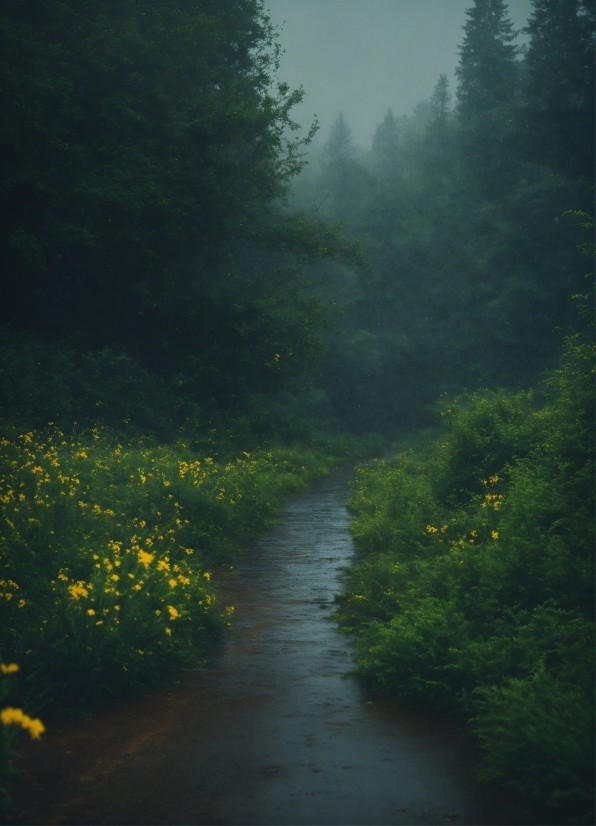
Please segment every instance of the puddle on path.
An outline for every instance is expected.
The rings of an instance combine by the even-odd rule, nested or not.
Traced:
[[[16,823],[140,824],[145,823],[280,824],[470,824],[512,822],[492,808],[471,778],[470,757],[447,722],[385,702],[365,705],[366,698],[355,681],[341,678],[353,666],[349,638],[338,631],[330,616],[341,573],[353,553],[345,501],[350,470],[343,470],[294,497],[283,511],[279,525],[247,549],[234,572],[221,581],[223,603],[236,605],[235,628],[228,643],[206,671],[185,676],[182,685],[50,730],[39,743],[23,747],[22,776],[15,799]]]

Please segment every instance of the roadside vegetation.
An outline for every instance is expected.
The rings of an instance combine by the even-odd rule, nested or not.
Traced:
[[[512,788],[534,799],[550,823],[593,823],[594,776],[594,345],[574,335],[565,341],[561,367],[548,376],[536,392],[477,391],[441,404],[439,428],[421,445],[359,473],[350,502],[357,558],[340,601],[338,616],[344,628],[357,632],[357,675],[377,692],[460,716],[474,731],[483,754],[480,776],[485,781]]]
[[[358,635],[358,675],[382,692],[469,718],[485,754],[482,776],[544,800],[553,817],[588,818],[593,622],[593,438],[592,353],[583,319],[565,343],[561,366],[555,370],[564,330],[572,323],[569,296],[584,291],[584,264],[575,249],[582,230],[561,217],[574,207],[586,227],[593,204],[594,8],[587,0],[534,0],[524,48],[517,45],[504,0],[469,0],[453,109],[446,75],[410,115],[386,114],[367,153],[354,146],[348,124],[339,115],[326,145],[300,177],[317,123],[301,132],[291,113],[305,93],[278,79],[281,48],[263,0],[43,0],[5,0],[0,10],[0,243],[4,291],[0,309],[0,812],[8,807],[14,738],[21,732],[39,738],[52,716],[128,697],[198,665],[232,620],[233,606],[221,605],[211,575],[217,566],[233,564],[241,545],[268,527],[286,497],[352,456],[378,454],[391,440],[427,428],[437,398],[456,398],[441,409],[441,428],[417,448],[360,475],[352,499],[358,555],[338,615]],[[522,392],[548,368],[551,376],[534,392]]]
[[[354,442],[315,442],[266,448],[223,459],[202,454],[182,443],[165,445],[142,439],[124,444],[106,427],[68,435],[55,426],[38,431],[4,428],[0,466],[0,617],[4,679],[1,735],[5,762],[16,731],[21,727],[38,737],[44,727],[31,728],[27,714],[71,713],[155,687],[181,670],[201,666],[209,648],[231,623],[234,607],[220,604],[211,577],[214,567],[233,564],[243,544],[275,522],[277,511],[289,495],[335,467],[354,451]]]
[[[0,809],[8,806],[13,741],[20,731],[38,737],[53,714],[71,713],[129,696],[203,663],[208,649],[231,622],[233,606],[220,606],[211,576],[215,566],[232,564],[241,545],[270,525],[286,497],[358,451],[357,439],[331,438],[308,404],[311,372],[324,350],[321,332],[332,323],[333,310],[315,295],[302,272],[306,264],[328,258],[362,266],[360,246],[345,243],[337,226],[283,211],[289,181],[300,169],[315,127],[299,136],[289,113],[304,95],[276,79],[280,51],[272,24],[259,0],[178,0],[174,3],[48,2],[41,4],[10,0],[0,10],[0,175],[1,250],[6,287],[0,317]]]

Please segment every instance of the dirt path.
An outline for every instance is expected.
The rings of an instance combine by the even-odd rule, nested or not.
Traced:
[[[217,659],[204,671],[186,676],[181,686],[49,730],[41,742],[23,747],[21,766],[23,776],[14,799],[16,823],[61,823],[366,824],[511,823],[502,812],[495,811],[471,778],[470,757],[448,723],[386,702],[369,705],[358,684],[341,676],[353,666],[349,639],[338,632],[330,616],[339,578],[352,553],[345,503],[349,471],[342,471],[294,497],[284,511],[279,525],[246,551],[235,571],[222,581],[223,601],[236,607],[235,631]]]

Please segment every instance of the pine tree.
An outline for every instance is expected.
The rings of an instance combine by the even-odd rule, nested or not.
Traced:
[[[527,85],[529,138],[531,156],[556,168],[593,178],[594,136],[594,6],[592,0],[534,0],[534,10],[526,29],[531,38],[527,53],[528,81]]]
[[[352,132],[345,119],[342,113],[339,113],[336,118],[332,126],[331,134],[324,148],[324,156],[327,161],[334,161],[351,157],[354,151],[352,136]]]
[[[441,74],[436,84],[432,95],[430,99],[431,111],[431,121],[428,131],[430,136],[436,140],[442,141],[446,140],[449,123],[450,113],[449,105],[451,100],[451,96],[449,90],[449,82],[446,74]]]
[[[506,6],[504,0],[475,0],[474,6],[467,11],[468,20],[464,26],[464,40],[460,50],[460,62],[455,71],[459,82],[457,112],[462,125],[469,124],[496,107],[512,100],[516,83],[516,57],[519,50],[512,42],[516,36],[511,22],[506,16]]]
[[[474,6],[467,11],[468,19],[464,27],[464,39],[460,51],[460,62],[455,72],[459,81],[456,112],[460,128],[460,148],[468,166],[470,177],[486,195],[494,196],[511,186],[517,175],[517,163],[519,152],[515,109],[519,79],[518,47],[513,44],[516,35],[506,14],[505,0],[475,0]]]
[[[373,152],[383,161],[394,160],[399,148],[400,140],[399,127],[391,109],[389,108],[384,118],[375,131],[373,138]]]

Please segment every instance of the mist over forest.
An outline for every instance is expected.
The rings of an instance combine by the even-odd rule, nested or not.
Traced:
[[[590,271],[594,214],[594,6],[588,0],[530,0],[514,4],[514,24],[506,0],[454,1],[440,57],[455,50],[454,64],[440,67],[428,88],[413,65],[374,124],[361,85],[342,85],[349,112],[333,99],[336,79],[285,80],[283,48],[308,63],[308,26],[312,32],[325,14],[340,27],[374,0],[308,3],[280,29],[287,0],[5,0],[0,9],[0,247],[4,280],[0,306],[0,808],[9,806],[9,759],[18,728],[39,737],[41,721],[23,714],[64,714],[127,697],[172,678],[205,654],[232,621],[217,605],[210,570],[234,561],[239,547],[274,523],[276,513],[288,495],[349,459],[386,455],[395,443],[416,446],[355,484],[350,507],[355,515],[356,561],[342,597],[338,621],[358,636],[357,675],[377,692],[476,721],[475,735],[485,750],[483,781],[505,785],[546,807],[548,822],[589,822],[593,642],[593,286]],[[366,48],[374,50],[384,24],[415,45],[417,27],[446,14],[447,3],[383,1],[372,11]],[[341,58],[362,67],[375,107],[381,94],[393,95],[390,75],[368,76],[354,29]],[[308,82],[327,108],[311,123]]]
[[[534,383],[543,370],[554,365],[564,329],[577,323],[571,295],[585,291],[585,264],[576,248],[585,238],[568,210],[591,210],[593,170],[593,88],[589,13],[577,18],[574,31],[543,9],[527,24],[527,44],[519,46],[503,5],[488,24],[479,9],[468,17],[460,45],[455,85],[441,73],[429,98],[419,101],[409,114],[395,115],[390,108],[372,133],[372,149],[364,150],[355,141],[343,112],[336,115],[327,141],[308,154],[308,165],[294,183],[292,205],[342,225],[346,238],[363,243],[372,272],[356,272],[335,264],[318,269],[315,279],[327,301],[335,301],[345,307],[336,335],[330,336],[319,384],[328,410],[354,429],[409,430],[429,421],[427,410],[441,394],[481,387],[527,387]]]

